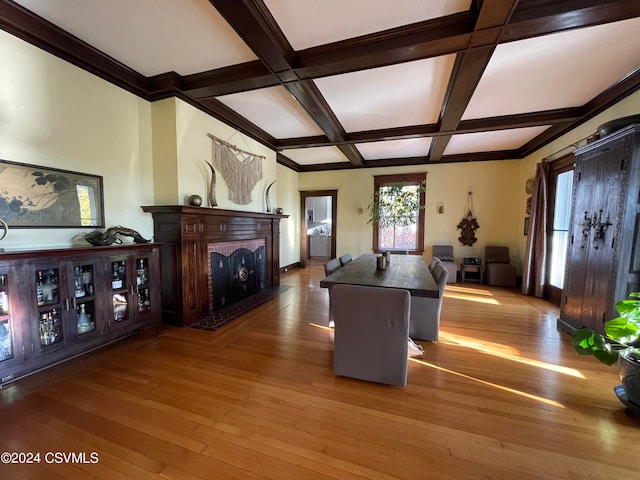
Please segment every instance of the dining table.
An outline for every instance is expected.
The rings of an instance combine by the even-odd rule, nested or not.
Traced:
[[[329,289],[336,284],[343,284],[401,289],[408,290],[411,296],[409,339],[410,345],[416,345],[411,338],[430,341],[437,341],[439,336],[440,306],[442,301],[440,289],[422,256],[416,255],[390,255],[390,260],[384,269],[377,268],[379,255],[373,254],[364,254],[343,266],[320,281],[320,286]]]
[[[320,287],[329,288],[337,284],[343,284],[403,289],[408,290],[412,297],[421,297],[440,298],[440,290],[422,256],[416,255],[390,255],[390,260],[386,264],[386,269],[377,269],[377,254],[363,254],[320,281]]]

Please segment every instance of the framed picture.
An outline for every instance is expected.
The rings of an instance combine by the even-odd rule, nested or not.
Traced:
[[[526,236],[528,235],[529,225],[529,218],[531,217],[525,217],[524,220],[524,235]]]
[[[89,174],[0,160],[0,217],[10,228],[89,228],[104,227],[103,177]]]

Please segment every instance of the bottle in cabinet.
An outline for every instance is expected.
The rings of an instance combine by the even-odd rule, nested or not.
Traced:
[[[113,292],[112,296],[113,314],[113,320],[116,322],[123,322],[129,319],[129,296],[127,288],[127,260],[119,260],[111,262],[112,280],[112,288]]]

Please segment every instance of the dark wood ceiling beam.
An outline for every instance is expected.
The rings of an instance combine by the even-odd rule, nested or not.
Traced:
[[[454,133],[458,134],[465,133],[471,133],[500,130],[557,124],[571,123],[578,119],[582,115],[583,109],[580,107],[575,107],[546,111],[509,115],[478,119],[462,120],[459,123]]]
[[[301,137],[277,140],[275,145],[278,150],[313,147],[328,146],[338,143],[355,144],[380,141],[397,140],[426,137],[434,137],[440,134],[454,134],[471,133],[557,124],[574,122],[583,115],[583,107],[573,107],[546,111],[519,114],[460,121],[456,129],[447,131],[439,128],[437,124],[420,125],[347,133],[343,141],[332,141],[325,136]]]
[[[453,70],[442,105],[439,122],[441,131],[455,131],[491,57],[500,38],[499,33],[495,38],[495,43],[465,51],[457,55]],[[491,2],[474,3],[475,8],[479,6],[474,32],[475,36],[482,36],[484,30],[491,29],[505,25],[515,10],[519,0],[498,0]],[[444,152],[451,137],[450,133],[436,137],[431,145],[429,155],[430,161],[439,161]]]
[[[281,153],[278,152],[276,155],[276,162],[296,172],[301,172],[302,170],[301,166],[287,157]]]
[[[293,50],[262,0],[209,0],[213,5],[271,72],[273,72],[300,104],[314,120],[332,142],[340,142],[344,140],[344,130],[340,123],[313,82],[309,81],[300,81],[292,68],[293,56]],[[338,146],[354,167],[362,166],[363,160],[357,149],[349,145]]]
[[[269,147],[275,149],[275,138],[231,109],[219,101],[213,98],[208,98],[196,101],[192,99],[191,103],[202,105],[210,115],[225,123],[233,126],[248,136]],[[183,94],[183,97],[188,98],[190,97]]]
[[[254,61],[190,75],[184,76],[182,79],[183,90],[194,98],[204,98],[213,96],[217,96],[275,86],[281,84],[280,80],[268,70],[260,60]]]
[[[284,35],[262,1],[258,0],[208,0],[270,71],[274,73],[290,70],[294,52]]]
[[[454,53],[468,47],[473,26],[472,17],[466,12],[441,18],[418,23],[315,47],[296,52],[294,67],[296,73],[302,80],[345,73],[371,68],[376,68],[388,65]]]
[[[525,9],[521,11],[516,10],[511,20],[504,30],[502,41],[506,42],[524,39],[572,29],[581,28],[619,21],[640,16],[640,3],[636,0],[621,0],[605,2],[597,0],[569,0],[565,1],[559,1],[536,8]]]

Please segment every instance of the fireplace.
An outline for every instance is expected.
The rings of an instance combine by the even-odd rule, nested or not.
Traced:
[[[264,239],[255,239],[257,240],[210,243],[207,248],[208,268],[209,313],[214,313],[260,292],[266,289],[266,271],[265,266],[266,260]]]
[[[154,221],[154,241],[161,244],[161,259],[163,322],[187,327],[201,322],[204,318],[229,306],[229,302],[241,300],[279,285],[279,262],[280,220],[289,216],[282,215],[186,206],[143,206],[143,211],[151,213]],[[218,279],[224,277],[226,283],[216,287],[216,264],[218,268]]]

